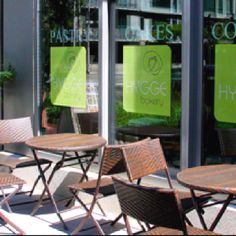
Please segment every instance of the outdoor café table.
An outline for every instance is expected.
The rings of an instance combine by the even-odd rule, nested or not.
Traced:
[[[173,157],[175,156],[176,152],[177,149],[178,151],[180,134],[180,129],[176,127],[169,127],[157,125],[151,125],[149,126],[130,126],[118,128],[116,130],[117,134],[119,134],[121,138],[121,140],[125,142],[126,140],[126,135],[137,137],[139,141],[140,140],[150,137],[149,138],[155,139],[153,138],[159,138],[161,139],[166,157],[168,156],[168,161],[172,163],[173,167],[175,165],[173,161]],[[166,155],[168,151],[169,155]]]
[[[218,204],[223,203],[222,207],[209,229],[211,231],[213,231],[222,217],[225,211],[232,200],[235,200],[236,192],[236,165],[213,165],[209,166],[203,166],[186,169],[177,174],[177,178],[179,182],[186,187],[190,189],[195,207],[201,222],[202,226],[207,230],[207,226],[202,214],[201,208],[199,207],[195,192],[196,190],[206,192],[212,194],[223,194],[227,196],[225,200],[207,204],[203,207],[209,207]]]
[[[156,125],[151,125],[153,126],[132,126],[117,128],[117,133],[119,133],[123,135],[127,135],[136,136],[140,139],[147,138],[145,137],[156,138],[175,138],[180,136],[180,132],[179,128],[171,127],[160,126]]]
[[[65,228],[67,228],[61,216],[54,198],[50,190],[49,186],[51,182],[56,171],[63,167],[67,166],[71,166],[76,164],[80,164],[83,174],[80,181],[82,182],[85,177],[87,180],[87,173],[89,169],[97,154],[97,150],[106,144],[106,140],[98,135],[90,135],[70,133],[64,133],[66,134],[45,135],[37,137],[32,138],[26,142],[26,145],[31,148],[35,159],[37,163],[38,169],[43,182],[44,186],[45,187],[39,200],[32,212],[32,215],[35,215],[39,208],[42,202],[44,196],[47,191],[48,196],[51,201],[60,220],[63,224]],[[60,154],[59,158],[54,167],[50,175],[47,180],[39,161],[37,151],[45,151]],[[86,169],[82,164],[87,163]],[[69,155],[72,153],[76,154],[73,156]]]

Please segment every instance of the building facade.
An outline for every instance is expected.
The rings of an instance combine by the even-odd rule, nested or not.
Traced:
[[[2,91],[2,118],[11,118],[30,115],[32,117],[36,134],[64,132],[100,133],[111,143],[130,142],[147,137],[141,133],[127,133],[124,128],[151,127],[150,136],[158,135],[158,126],[163,130],[173,128],[180,135],[167,135],[161,139],[168,162],[172,167],[183,168],[196,165],[222,162],[222,141],[221,130],[227,128],[234,129],[236,121],[230,117],[234,111],[234,83],[225,84],[220,80],[225,75],[230,81],[229,69],[222,70],[220,66],[223,62],[219,59],[222,52],[233,52],[236,35],[236,25],[235,18],[236,0],[77,0],[63,1],[41,0],[1,0],[1,64],[6,65],[10,64],[16,69],[16,78],[12,83],[4,84]],[[24,152],[21,148],[5,147],[9,150]],[[232,68],[232,79],[234,76],[233,61],[227,68]],[[222,110],[219,106],[225,106],[229,109]]]

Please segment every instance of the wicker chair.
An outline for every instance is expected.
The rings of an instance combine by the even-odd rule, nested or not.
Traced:
[[[234,128],[222,129],[218,128],[217,130],[220,146],[220,157],[224,160],[222,161],[226,161],[226,159],[230,159],[232,164],[236,161],[236,129]]]
[[[96,180],[92,180],[87,182],[79,183],[68,186],[70,190],[79,203],[83,206],[87,213],[83,220],[81,222],[74,230],[72,233],[73,235],[78,233],[83,227],[90,217],[98,229],[99,234],[104,235],[104,233],[100,225],[95,219],[92,214],[95,206],[97,203],[104,216],[105,214],[98,202],[98,200],[104,197],[109,196],[115,193],[115,192],[111,176],[112,175],[120,173],[127,171],[126,170],[123,157],[121,148],[125,146],[135,146],[138,144],[144,143],[148,141],[148,139],[137,142],[128,144],[120,145],[114,145],[106,146],[104,149],[98,177]],[[78,193],[82,191],[93,195],[93,199],[89,209],[79,197]]]
[[[140,233],[143,235],[216,235],[215,233],[203,230],[190,226],[186,226],[184,219],[184,214],[181,203],[178,196],[178,192],[172,189],[162,189],[147,187],[142,186],[131,183],[129,183],[115,177],[112,177],[114,184],[115,189],[118,196],[123,216],[124,216],[125,222],[127,229],[128,234],[131,235],[133,234],[127,216],[130,216],[140,221],[145,222],[155,227],[149,228],[149,231]]]
[[[9,205],[9,201],[22,189],[22,187],[25,183],[25,181],[17,177],[10,173],[0,173],[0,189],[3,197],[2,198],[0,201],[0,208],[2,208],[4,204],[5,205],[10,213],[12,213],[12,211]],[[9,219],[10,218],[4,217],[0,212],[0,217],[3,221],[11,226],[17,230],[20,229],[16,224]],[[9,193],[5,193],[5,189],[8,188],[12,189],[13,190]],[[19,231],[17,231],[21,233],[23,232]]]
[[[141,178],[142,178],[151,174],[155,174],[159,172],[164,172],[167,178],[168,184],[171,189],[173,189],[173,185],[165,158],[163,150],[159,139],[153,139],[148,142],[141,145],[135,146],[127,146],[122,148],[124,158],[127,170],[128,175],[130,182],[138,180],[138,184],[141,184]],[[189,192],[181,191],[180,190],[179,194],[183,207],[185,214],[195,209],[192,200],[191,194]],[[198,199],[199,203],[204,204],[211,198],[208,196],[201,195],[201,198]],[[191,226],[191,223],[186,216],[187,221]]]
[[[27,140],[33,137],[33,132],[32,128],[31,119],[30,117],[25,117],[21,118],[12,119],[4,120],[0,120],[0,143],[1,145],[12,144],[23,143]],[[32,158],[28,157],[21,159],[10,157],[6,159],[0,159],[0,166],[4,166],[9,168],[10,172],[12,172],[16,168],[22,168],[26,167],[35,166],[37,165],[36,161]],[[44,171],[48,170],[51,166],[52,162],[46,159],[40,159],[40,164],[42,165],[46,165]],[[40,176],[39,175],[37,179],[36,179],[32,189],[29,194],[32,195],[35,188],[40,178]]]

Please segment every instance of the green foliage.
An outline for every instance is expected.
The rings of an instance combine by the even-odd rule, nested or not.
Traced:
[[[227,129],[230,128],[236,128],[236,124],[234,123],[219,122],[217,122],[216,125],[217,128]]]
[[[173,24],[171,27],[171,29],[174,35],[174,39],[177,40],[179,38],[181,38],[182,34],[182,24]]]
[[[118,104],[117,102],[116,109],[116,118],[117,126],[120,127],[127,126],[129,121],[129,120],[143,117],[143,114],[133,113],[126,112],[123,108],[123,105],[120,101]],[[151,116],[147,116],[145,117],[149,117]]]
[[[143,114],[126,112],[123,108],[123,104],[121,102],[117,103],[116,108],[116,118],[117,126],[119,127],[128,126],[130,120],[133,119],[143,118],[145,116],[145,117],[156,118],[164,121],[166,122],[162,122],[162,126],[175,127],[179,127],[180,123],[181,115],[181,105],[180,100],[176,100],[172,102],[171,109],[171,116],[169,117],[158,116],[152,115],[146,115]]]
[[[171,115],[170,117],[166,117],[167,123],[166,127],[167,126],[174,127],[178,127],[180,126],[181,114],[181,104],[180,100],[174,100],[176,101],[172,101],[171,108]]]
[[[43,108],[47,109],[46,110],[48,122],[54,124],[58,124],[58,122],[60,118],[61,107],[53,105],[51,102],[50,96],[47,96],[45,99],[44,103],[43,104]]]
[[[3,65],[2,68],[2,70],[0,72],[0,86],[3,86],[4,83],[10,81],[14,79],[16,75],[15,69],[10,65],[6,68],[5,69]]]
[[[60,116],[61,108],[57,106],[49,106],[51,107],[47,107],[46,110],[47,115],[48,119],[48,122],[54,124],[58,124],[58,122],[60,118]]]

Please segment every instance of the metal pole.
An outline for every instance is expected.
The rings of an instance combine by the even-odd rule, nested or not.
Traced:
[[[109,132],[108,128],[109,120],[109,63],[108,59],[109,51],[109,37],[108,14],[108,1],[106,0],[99,0],[99,128],[100,126],[99,134],[103,136],[104,138],[108,140],[109,136]]]
[[[4,5],[3,4],[3,0],[0,0],[0,60],[1,70],[3,67],[3,62],[4,64],[3,57],[4,43],[3,38],[4,40],[4,35],[3,28],[4,30],[3,23],[4,19],[3,14],[4,11],[3,10]],[[3,113],[3,98],[4,100],[3,91],[3,87],[1,87],[0,90],[0,97],[1,101],[0,104],[1,108],[0,109],[0,114],[2,120],[4,118]]]
[[[114,144],[116,136],[116,119],[115,112],[116,104],[115,106],[116,95],[115,97],[116,91],[116,36],[114,32],[116,31],[116,4],[117,4],[115,0],[111,0],[113,1],[109,1],[109,31],[110,35],[109,44],[109,53],[110,51],[109,58],[109,66],[110,70],[109,72],[109,76],[111,79],[109,81],[109,105],[110,109],[109,114],[109,121],[108,125],[109,135],[109,143]]]
[[[86,32],[87,48],[87,73],[90,73],[90,0],[88,0],[87,10],[85,20],[86,28]]]
[[[3,4],[3,0],[0,0],[0,62],[1,68],[2,70],[3,61],[3,57],[4,41],[4,34],[3,30],[4,28],[3,24],[4,19],[3,12],[4,12],[3,10],[4,6]],[[4,118],[3,113],[3,100],[4,98],[3,93],[3,89],[1,86],[0,91],[0,119],[2,119]],[[4,146],[0,146],[0,147],[1,152],[4,148]]]
[[[202,106],[203,82],[203,0],[183,0],[182,10],[183,14],[182,21],[182,83],[182,111],[181,134],[181,169],[201,165],[202,147]]]
[[[36,106],[34,106],[34,110],[35,116],[34,115],[35,123],[35,127],[34,127],[37,132],[37,135],[40,135],[41,131],[40,129],[41,125],[41,120],[39,108],[41,107],[41,102],[42,80],[42,66],[41,47],[41,18],[42,14],[41,9],[41,0],[37,0],[35,4],[36,4],[36,11],[32,13],[37,15],[36,16],[35,20],[37,22],[35,23],[36,41],[36,46],[35,44],[34,48],[36,47],[36,56],[34,52],[34,60],[36,60],[36,72],[34,80],[34,84],[36,84],[36,91],[33,91],[37,94],[35,96],[36,98]]]

